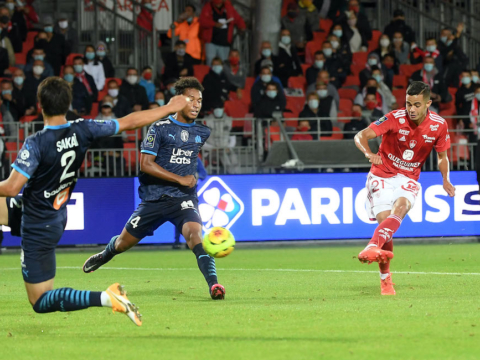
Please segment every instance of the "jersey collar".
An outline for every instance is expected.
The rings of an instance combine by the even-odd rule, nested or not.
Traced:
[[[53,130],[66,128],[71,126],[71,123],[69,122],[66,123],[61,125],[57,125],[53,126],[49,125],[44,126],[44,129],[51,129]]]
[[[195,121],[189,124],[177,121],[171,114],[169,117],[169,120],[176,124],[180,126],[191,127],[195,125]]]

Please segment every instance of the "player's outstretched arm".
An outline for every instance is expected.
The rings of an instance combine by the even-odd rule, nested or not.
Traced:
[[[443,151],[443,152],[438,153],[438,163],[439,169],[442,175],[443,181],[443,187],[449,196],[451,197],[455,196],[455,187],[451,184],[449,176],[449,161],[447,153],[447,151]]]
[[[368,141],[377,137],[377,135],[371,128],[367,127],[367,128],[363,130],[356,134],[354,139],[357,147],[365,156],[369,161],[371,163],[376,165],[383,164],[380,155],[373,153],[368,145]]]
[[[193,175],[181,176],[173,173],[166,170],[155,162],[156,156],[148,154],[142,153],[140,160],[140,170],[145,173],[160,179],[185,186],[188,186],[190,189],[196,185],[197,178]]]
[[[28,178],[20,173],[13,169],[8,179],[0,182],[0,197],[13,197],[19,194],[23,187],[27,182]]]
[[[118,133],[128,130],[132,130],[146,126],[147,126],[158,120],[166,117],[171,114],[182,110],[187,104],[190,99],[182,95],[179,95],[172,97],[168,104],[158,108],[142,111],[132,113],[122,118],[118,119],[119,127]]]

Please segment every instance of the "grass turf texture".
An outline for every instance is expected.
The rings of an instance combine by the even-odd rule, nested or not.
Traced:
[[[124,314],[113,314],[103,307],[68,313],[35,314],[28,303],[22,282],[18,254],[0,256],[0,350],[2,359],[208,359],[220,357],[227,359],[462,359],[478,359],[480,351],[480,302],[478,297],[480,285],[480,246],[475,244],[454,245],[397,245],[391,270],[406,272],[392,275],[398,292],[396,297],[380,297],[378,265],[361,265],[356,258],[360,247],[331,247],[256,249],[238,249],[227,258],[216,260],[220,282],[227,290],[225,301],[210,301],[205,281],[197,268],[194,255],[189,251],[135,251],[118,256],[103,269],[91,274],[82,274],[81,267],[89,253],[62,253],[57,255],[57,272],[56,287],[72,287],[76,289],[103,290],[115,281],[125,285],[131,300],[139,305],[144,318],[143,326],[137,329]],[[461,275],[432,274],[432,272],[465,274]],[[127,270],[123,268],[141,268],[141,270]],[[338,270],[342,272],[327,272],[323,270]],[[416,274],[411,272],[425,272],[429,274]]]

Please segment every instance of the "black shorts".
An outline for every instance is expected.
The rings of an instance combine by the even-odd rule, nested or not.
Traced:
[[[25,222],[25,217],[22,222],[22,249],[21,258],[22,274],[25,282],[34,284],[46,281],[55,277],[56,269],[55,249],[63,234],[67,221],[65,213],[65,218],[43,223],[37,223],[30,221]]]
[[[21,223],[23,212],[22,213],[23,197],[21,196],[17,196],[13,198],[6,197],[6,200],[8,212],[8,225],[11,229],[11,235],[19,237],[21,236]]]
[[[155,230],[167,221],[170,222],[181,232],[183,225],[188,222],[195,222],[202,224],[198,209],[198,200],[196,196],[192,196],[177,198],[164,196],[159,201],[142,201],[125,225],[125,229],[133,236],[139,239],[142,239],[147,236],[152,236]]]

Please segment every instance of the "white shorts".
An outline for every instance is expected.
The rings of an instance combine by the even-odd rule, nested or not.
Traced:
[[[417,196],[421,189],[420,183],[403,175],[399,174],[389,178],[382,178],[369,173],[367,177],[366,187],[367,189],[367,210],[370,220],[374,221],[379,213],[384,211],[391,210],[396,200],[401,197],[407,198],[413,208]]]

